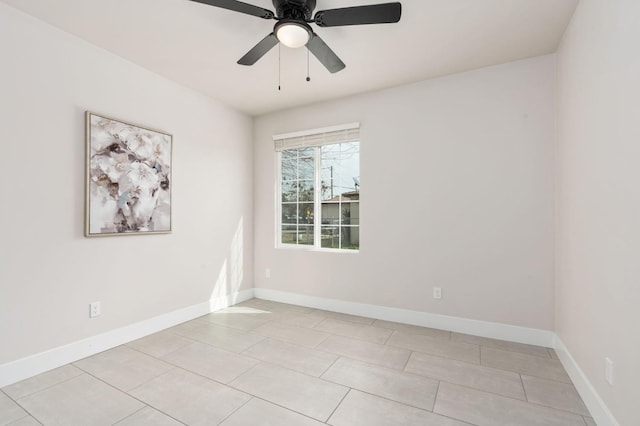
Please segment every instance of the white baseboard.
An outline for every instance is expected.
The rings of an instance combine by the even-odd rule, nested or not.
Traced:
[[[428,327],[491,338],[548,347],[553,347],[555,334],[551,331],[470,319],[388,307],[316,297],[262,288],[254,288],[254,296],[258,298],[337,312],[402,323]]]
[[[620,426],[613,415],[600,397],[558,336],[551,331],[409,310],[304,295],[261,288],[254,288],[235,293],[165,314],[127,326],[14,361],[0,365],[0,388],[148,335],[255,297],[263,299],[372,318],[440,329],[515,342],[555,348],[559,358],[598,426]]]
[[[554,347],[560,360],[589,411],[598,426],[619,426],[619,424],[604,402],[600,397],[591,383],[574,359],[560,338],[557,334],[554,337]]]
[[[253,288],[225,296],[214,298],[212,300],[155,317],[114,330],[91,337],[4,364],[0,365],[0,388],[64,365],[143,337],[237,303],[253,298]]]

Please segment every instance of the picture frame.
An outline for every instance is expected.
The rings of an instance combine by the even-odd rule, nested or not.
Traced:
[[[85,237],[131,235],[162,234],[171,233],[172,151],[173,138],[171,134],[137,125],[91,112],[86,110],[86,162]]]

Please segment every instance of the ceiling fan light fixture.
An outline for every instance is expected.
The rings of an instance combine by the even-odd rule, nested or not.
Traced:
[[[277,39],[286,46],[292,48],[298,48],[306,45],[309,41],[312,35],[312,32],[309,26],[303,23],[294,21],[286,21],[284,20],[276,24],[275,32]]]

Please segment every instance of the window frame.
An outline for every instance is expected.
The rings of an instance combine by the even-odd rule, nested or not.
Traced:
[[[346,140],[307,146],[295,146],[288,148],[276,149],[275,164],[276,171],[275,176],[275,235],[275,248],[289,250],[316,251],[334,253],[345,253],[358,254],[360,250],[360,244],[357,249],[335,248],[322,247],[322,219],[321,215],[322,203],[321,178],[322,147],[326,145],[337,145],[352,142],[358,142],[358,154],[360,154],[361,138],[359,137]],[[313,148],[314,156],[314,163],[313,231],[314,239],[312,245],[304,244],[291,244],[282,242],[282,229],[283,225],[282,218],[283,203],[282,198],[282,185],[283,181],[282,166],[283,150],[304,148]],[[344,125],[274,136],[273,138],[276,144],[283,139],[317,135],[322,133],[352,129],[359,129],[359,122]],[[350,227],[361,230],[361,218],[358,225]],[[358,162],[358,169],[360,172],[360,156]],[[301,201],[297,200],[298,206]],[[360,205],[360,199],[357,204]],[[341,223],[338,227],[342,227]]]

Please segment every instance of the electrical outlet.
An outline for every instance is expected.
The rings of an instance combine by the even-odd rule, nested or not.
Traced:
[[[94,302],[90,304],[90,318],[93,318],[101,315],[101,302]]]
[[[614,373],[614,364],[612,360],[606,356],[605,361],[605,378],[607,382],[611,385],[613,385]]]
[[[434,287],[433,290],[433,298],[436,299],[442,299],[442,289],[439,287]]]
[[[265,269],[265,276],[266,278],[270,278],[271,276],[271,272],[269,268]]]

